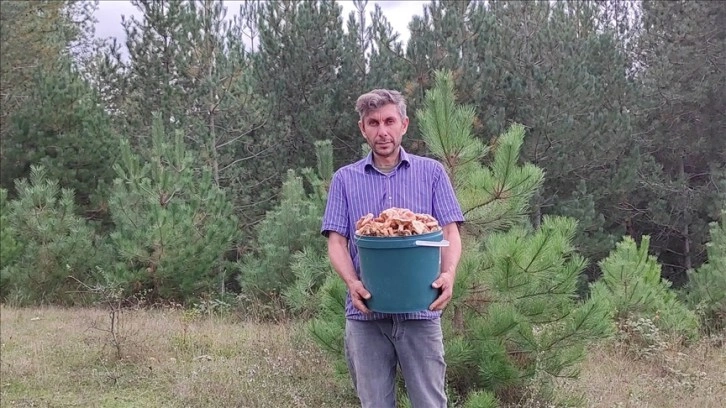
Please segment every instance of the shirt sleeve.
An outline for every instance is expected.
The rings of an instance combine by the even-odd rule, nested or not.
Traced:
[[[435,171],[437,175],[435,179],[433,189],[433,212],[432,216],[438,220],[440,226],[444,226],[453,222],[462,223],[465,221],[461,207],[456,196],[450,180],[442,165],[438,162]]]
[[[325,212],[322,221],[321,234],[327,237],[330,231],[336,232],[348,238],[350,233],[349,219],[348,215],[349,211],[345,191],[345,187],[342,175],[339,171],[334,174],[329,188]]]

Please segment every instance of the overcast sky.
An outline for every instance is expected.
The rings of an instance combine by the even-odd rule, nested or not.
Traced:
[[[123,44],[125,44],[125,35],[121,23],[121,16],[140,16],[140,12],[128,1],[101,0],[96,15],[98,22],[96,26],[96,35],[101,38],[110,37],[115,37]],[[395,30],[400,34],[400,38],[405,45],[409,37],[407,26],[412,19],[414,15],[423,15],[423,5],[430,1],[395,1],[369,0],[367,8],[369,17],[375,3],[379,4],[384,14]],[[228,12],[226,16],[231,17],[238,12],[240,1],[224,0]],[[338,1],[343,8],[343,17],[344,25],[350,11],[354,10],[353,2],[349,1]]]

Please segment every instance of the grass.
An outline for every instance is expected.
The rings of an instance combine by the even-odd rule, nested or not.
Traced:
[[[300,326],[261,324],[214,318],[192,318],[180,310],[125,310],[120,317],[116,345],[111,334],[109,313],[99,309],[17,308],[1,307],[0,312],[0,332],[1,346],[0,407],[327,407],[355,407],[350,392],[337,382],[323,355],[308,342]]]
[[[0,307],[0,407],[353,407],[357,405],[347,384],[336,379],[326,358],[310,341],[298,323],[264,324],[211,317],[201,318],[179,310],[126,310],[120,315],[115,340],[111,333],[109,312],[99,309],[21,308]],[[722,344],[704,341],[687,349],[663,349],[647,357],[636,357],[614,345],[602,345],[591,350],[578,380],[558,383],[556,393],[564,395],[581,394],[584,407],[719,407],[726,398],[726,353]]]
[[[587,358],[583,365],[580,378],[575,382],[561,385],[560,391],[580,392],[584,395],[585,407],[613,407],[676,408],[692,407],[705,408],[722,408],[726,399],[726,350],[721,340],[714,341],[704,340],[693,346],[686,348],[668,346],[648,356],[636,356],[616,345],[603,345],[590,350]]]

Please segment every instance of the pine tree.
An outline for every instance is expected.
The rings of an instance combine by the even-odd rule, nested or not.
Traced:
[[[670,287],[670,282],[661,278],[661,267],[656,258],[648,253],[650,237],[643,236],[639,247],[633,238],[626,235],[609,256],[599,263],[604,275],[591,286],[591,298],[606,302],[615,322],[619,324],[640,318],[652,320],[657,327],[668,333],[675,333],[690,338],[697,337],[698,321],[694,313],[690,310],[677,298],[676,293]]]
[[[371,86],[379,87],[379,84],[370,84],[368,56],[371,49],[371,28],[366,17],[366,11],[368,0],[353,0],[356,10],[349,14],[347,22],[347,30],[342,40],[341,66],[336,79],[336,85],[333,90],[334,106],[339,110],[336,114],[336,128],[338,132],[332,140],[336,167],[349,162],[358,156],[361,138],[357,123],[358,117],[354,109],[358,96],[369,91]]]
[[[472,109],[455,105],[452,73],[437,73],[435,87],[427,94],[425,108],[417,114],[423,135],[433,155],[444,164],[453,181],[458,196],[465,210],[467,222],[464,237],[464,252],[458,271],[454,296],[445,316],[445,342],[449,387],[474,406],[480,401],[492,402],[492,391],[501,399],[513,398],[534,377],[576,375],[576,363],[582,359],[587,341],[608,332],[607,310],[601,302],[578,303],[575,299],[578,276],[586,264],[583,258],[575,253],[572,242],[577,222],[566,218],[545,218],[541,228],[534,233],[527,223],[526,204],[543,179],[542,171],[534,166],[519,164],[519,152],[524,136],[523,128],[515,126],[498,140],[495,146],[486,148],[471,135]],[[321,312],[308,326],[311,334],[321,347],[335,356],[336,366],[345,373],[342,357],[345,287],[335,275],[329,277],[320,292]],[[493,152],[489,167],[482,165],[485,152]]]
[[[90,299],[84,297],[84,285],[93,286],[96,282],[95,268],[105,266],[110,260],[104,246],[97,241],[93,229],[76,213],[73,190],[60,187],[58,181],[49,179],[44,168],[33,165],[29,179],[20,179],[16,181],[17,198],[7,203],[8,211],[3,217],[3,246],[9,242],[5,234],[11,233],[10,240],[19,244],[7,265],[4,259],[1,274],[3,300],[21,304],[55,304],[66,305],[83,304]],[[3,248],[4,258],[8,251],[13,248]]]
[[[275,131],[277,140],[275,161],[284,169],[312,166],[315,161],[314,142],[334,137],[349,138],[352,124],[348,120],[350,107],[337,105],[339,74],[344,56],[343,43],[343,28],[341,22],[341,7],[331,0],[309,1],[294,0],[290,1],[273,0],[265,2],[260,11],[258,26],[260,37],[259,49],[254,58],[253,66],[258,92],[274,102],[272,122],[276,125]]]
[[[0,93],[2,97],[2,109],[0,113],[0,140],[6,146],[13,146],[13,140],[8,134],[11,123],[10,119],[19,107],[27,103],[29,95],[33,89],[34,77],[39,73],[51,73],[58,67],[57,62],[63,64],[74,50],[74,44],[87,42],[93,35],[92,27],[88,24],[93,8],[92,3],[73,0],[56,1],[41,0],[32,2],[24,1],[8,1],[0,2],[0,47],[2,54],[0,61]],[[7,190],[12,188],[15,177],[2,175],[3,185]],[[3,152],[2,162],[14,159]]]
[[[639,170],[641,187],[629,200],[633,222],[641,233],[650,235],[652,252],[657,253],[663,268],[663,275],[677,286],[686,284],[687,272],[705,261],[709,222],[717,220],[719,207],[707,208],[717,193],[716,173],[724,171],[726,160],[726,142],[723,136],[726,120],[723,113],[726,109],[726,75],[722,61],[726,60],[726,8],[722,2],[694,1],[642,1],[642,29],[637,44],[639,97],[634,109],[643,147],[641,162],[653,164]]]
[[[103,196],[112,179],[111,161],[116,155],[114,149],[116,145],[107,115],[99,104],[99,99],[83,76],[81,62],[88,54],[87,46],[93,36],[93,27],[89,23],[94,6],[90,1],[43,1],[31,2],[9,1],[1,3],[0,34],[3,57],[0,62],[0,86],[2,97],[0,119],[0,185],[7,190],[10,197],[15,197],[14,180],[29,177],[31,165],[43,166],[51,179],[59,180],[60,187],[74,189],[79,210],[92,218],[103,217]]]
[[[18,236],[16,231],[9,223],[10,211],[7,190],[0,188],[0,298],[5,299],[8,293],[9,282],[6,282],[6,276],[4,270],[15,262],[18,256],[22,251],[23,247],[22,243],[18,241]]]
[[[716,332],[726,327],[726,210],[722,210],[720,223],[714,222],[710,224],[710,239],[707,245],[708,261],[695,270],[689,271],[689,282],[685,289],[687,301],[701,316],[704,328]]]
[[[326,243],[319,233],[319,223],[324,211],[328,184],[332,178],[333,168],[332,142],[328,141],[319,141],[315,143],[318,160],[317,169],[307,168],[300,171],[289,170],[282,188],[282,196],[278,205],[272,210],[268,212],[256,231],[258,251],[246,255],[239,264],[241,291],[251,297],[264,302],[284,297],[288,306],[294,313],[301,314],[309,313],[316,305],[310,295],[316,292],[330,268],[326,261]]]
[[[152,300],[186,301],[214,294],[227,273],[231,272],[232,266],[224,263],[221,256],[231,249],[237,236],[237,224],[230,198],[214,183],[212,170],[208,167],[196,167],[197,161],[183,143],[184,135],[177,131],[173,138],[166,134],[161,117],[156,115],[151,138],[153,147],[147,158],[133,153],[129,141],[123,141],[120,162],[115,165],[117,176],[110,200],[110,211],[116,228],[110,236],[118,261],[110,275],[132,293],[147,291]]]
[[[272,205],[283,170],[275,153],[280,139],[275,130],[275,121],[270,114],[272,100],[257,94],[250,53],[245,42],[244,31],[249,22],[257,17],[254,5],[248,3],[237,18],[229,19],[223,2],[218,0],[197,0],[186,2],[154,1],[135,2],[142,16],[123,22],[127,35],[128,61],[123,61],[110,47],[104,56],[103,64],[109,70],[102,76],[121,88],[107,92],[109,109],[113,109],[116,127],[124,134],[131,136],[132,146],[137,152],[148,148],[152,112],[161,115],[167,127],[181,130],[185,134],[184,143],[188,148],[200,153],[195,156],[198,166],[209,166],[212,170],[214,184],[227,190],[234,204],[242,240],[240,253],[247,249],[244,243],[253,241],[252,228]]]
[[[417,116],[425,144],[430,153],[444,164],[456,192],[466,219],[469,232],[476,235],[503,229],[525,222],[528,205],[533,193],[543,182],[543,171],[528,163],[519,165],[519,155],[524,139],[524,128],[520,125],[514,125],[491,146],[486,147],[471,134],[475,115],[474,110],[466,106],[455,106],[453,75],[440,74],[436,75],[437,86],[426,94],[426,111],[418,111]],[[493,158],[488,167],[480,164],[491,151]]]
[[[100,103],[99,98],[68,60],[58,63],[54,70],[48,72],[38,71],[34,77],[34,88],[29,94],[27,103],[16,111],[12,118],[13,125],[9,137],[14,141],[4,151],[8,159],[3,161],[3,178],[26,178],[31,165],[41,165],[52,179],[59,181],[61,187],[74,190],[77,202],[83,210],[102,213],[105,206],[103,202],[113,178],[112,164],[118,155],[117,145],[118,138],[113,131],[110,120]],[[88,215],[92,217],[97,215],[89,211]]]
[[[616,239],[624,233],[621,209],[624,199],[620,190],[631,185],[625,184],[613,190],[623,166],[632,164],[632,160],[623,160],[632,150],[632,119],[627,109],[632,97],[632,85],[627,76],[628,61],[611,30],[598,30],[596,2],[513,2],[507,1],[463,2],[434,1],[427,5],[423,15],[412,22],[407,57],[415,67],[418,76],[411,78],[418,88],[412,106],[419,106],[423,92],[431,87],[431,73],[441,68],[453,71],[459,103],[477,107],[474,125],[476,138],[488,143],[505,133],[512,122],[522,124],[528,132],[520,151],[523,159],[543,169],[548,176],[533,198],[534,208],[531,217],[536,227],[544,214],[590,216],[579,225],[577,241],[583,254],[596,260],[606,256]],[[588,272],[595,276],[594,265],[588,265]],[[585,200],[581,203],[577,198],[584,192]],[[593,234],[593,229],[601,229],[603,233]],[[579,189],[581,180],[585,183],[584,190]]]

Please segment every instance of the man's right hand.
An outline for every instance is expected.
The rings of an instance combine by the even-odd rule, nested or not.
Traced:
[[[366,306],[364,300],[370,299],[371,295],[364,286],[360,280],[357,280],[348,285],[348,289],[351,297],[353,306],[359,310],[364,313],[370,313],[370,310]]]

